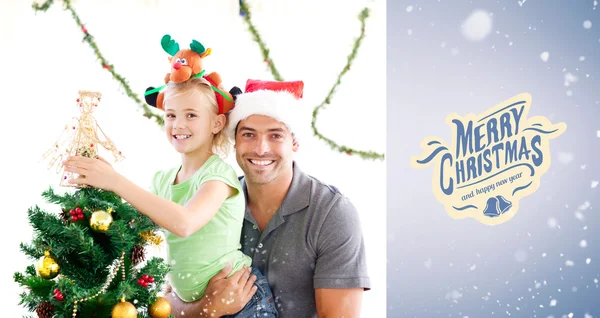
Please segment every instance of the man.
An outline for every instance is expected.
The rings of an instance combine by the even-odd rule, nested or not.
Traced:
[[[304,173],[293,160],[293,153],[298,150],[302,129],[309,126],[309,122],[301,120],[308,111],[302,103],[303,82],[272,82],[247,80],[245,93],[237,96],[234,110],[229,115],[228,132],[235,142],[236,159],[245,176],[240,179],[245,192],[247,206],[241,240],[243,252],[252,257],[253,263],[266,277],[273,292],[275,305],[281,317],[359,317],[363,291],[371,289],[366,267],[366,255],[358,213],[352,204],[334,187],[327,185]],[[255,277],[249,277],[249,270],[240,270],[226,279],[231,270],[228,266],[210,281],[205,298],[195,303],[185,305],[175,297],[170,298],[173,307],[173,314],[180,315],[183,311],[186,317],[231,315],[242,309],[254,292],[252,285]]]

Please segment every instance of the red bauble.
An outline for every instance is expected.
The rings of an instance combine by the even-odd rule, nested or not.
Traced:
[[[79,207],[78,206],[75,210],[75,211],[77,214],[81,214],[82,213],[82,209]]]
[[[62,294],[59,289],[55,289],[53,293],[56,300],[57,299],[58,301],[62,301],[64,298]]]

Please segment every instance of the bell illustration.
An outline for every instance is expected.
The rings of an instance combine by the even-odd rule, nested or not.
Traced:
[[[500,214],[503,214],[507,212],[512,207],[512,203],[505,198],[501,195],[496,196],[496,197],[498,201],[498,205]]]
[[[485,216],[492,217],[496,217],[500,215],[498,200],[496,197],[490,197],[487,201],[486,206],[484,209],[483,213]]]

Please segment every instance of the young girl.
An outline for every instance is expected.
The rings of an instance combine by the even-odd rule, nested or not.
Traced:
[[[164,96],[165,128],[167,137],[174,149],[181,154],[181,165],[155,174],[152,181],[152,192],[146,191],[120,175],[105,160],[80,157],[70,157],[64,162],[65,170],[86,176],[68,181],[72,183],[81,183],[114,192],[166,230],[166,241],[168,245],[168,260],[172,267],[170,282],[174,292],[185,302],[193,302],[203,297],[209,280],[228,264],[232,264],[232,273],[251,265],[251,259],[240,251],[240,237],[245,211],[244,192],[233,168],[222,160],[216,153],[225,154],[228,147],[224,129],[227,115],[219,113],[217,93],[206,79],[199,77],[180,83],[168,83]],[[251,273],[258,276],[253,287],[257,292],[237,316],[243,317],[277,317],[272,294],[265,277],[255,268]]]

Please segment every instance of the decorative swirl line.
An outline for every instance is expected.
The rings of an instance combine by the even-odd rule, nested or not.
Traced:
[[[441,142],[439,141],[433,140],[435,141],[430,141],[427,145],[429,146],[437,144],[441,144]]]
[[[533,181],[530,182],[526,185],[519,187],[515,188],[513,191],[512,195],[514,196],[515,193],[528,187],[532,184]]]
[[[459,211],[465,210],[471,208],[479,209],[476,206],[472,205],[466,205],[468,206],[458,207],[454,207],[453,205],[453,208]]]
[[[459,189],[471,186],[480,183],[496,176],[504,172],[517,167],[520,166],[525,166],[529,168],[530,168],[531,172],[530,176],[534,176],[535,172],[533,166],[527,163],[522,163],[507,168],[490,176],[486,178],[473,183],[472,183],[458,187],[456,188]]]
[[[422,160],[417,160],[417,163],[421,164],[425,164],[429,162],[435,158],[439,152],[449,150],[445,147],[443,146],[439,146],[441,147],[436,148],[428,157]]]
[[[529,127],[531,128],[527,128],[523,130],[523,132],[526,131],[531,130],[542,133],[549,134],[556,132],[559,129],[557,129],[550,131]]]

